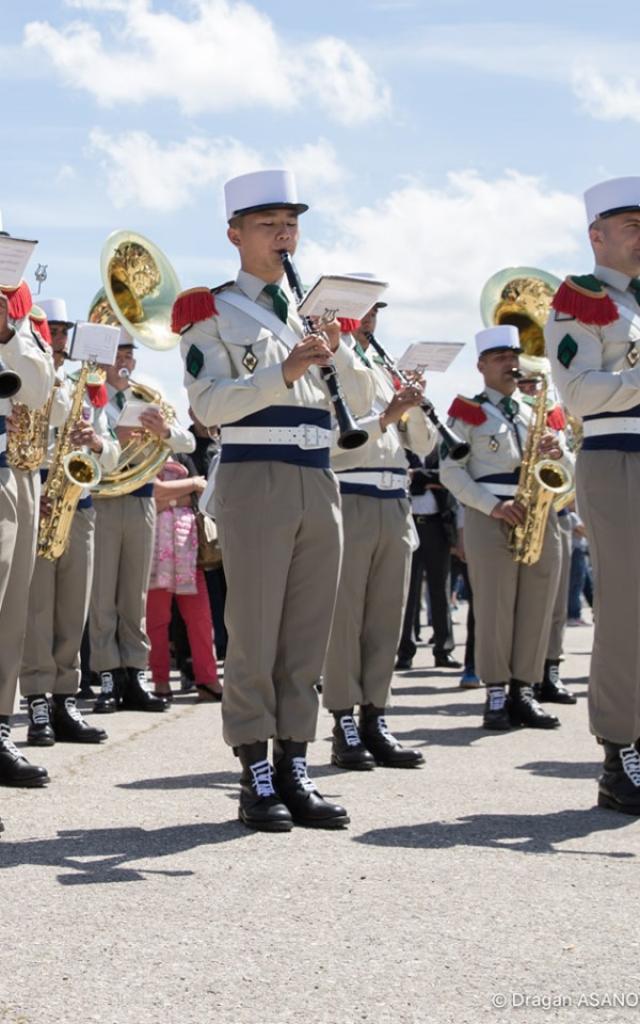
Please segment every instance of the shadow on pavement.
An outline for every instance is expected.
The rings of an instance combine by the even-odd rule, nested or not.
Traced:
[[[225,821],[220,823],[200,823],[149,830],[139,827],[61,831],[54,839],[30,840],[15,843],[3,840],[0,849],[0,868],[20,867],[26,865],[52,866],[69,872],[57,876],[59,882],[64,885],[141,881],[148,875],[159,874],[169,877],[182,877],[192,875],[191,870],[169,870],[127,867],[130,862],[164,857],[187,851],[199,846],[210,845],[245,838],[251,833],[236,821]]]
[[[370,845],[424,849],[447,849],[458,846],[511,850],[521,853],[561,853],[582,856],[588,855],[623,859],[636,857],[631,851],[592,851],[558,849],[557,844],[587,836],[599,831],[619,829],[634,823],[635,819],[617,813],[592,808],[583,810],[564,810],[543,814],[482,814],[465,817],[453,822],[429,822],[419,825],[376,829],[354,838],[355,842]]]
[[[207,789],[212,788],[233,789],[237,793],[239,772],[225,771],[218,772],[191,774],[187,775],[152,778],[146,778],[130,782],[117,784],[116,788],[139,790],[169,790],[192,789]]]
[[[518,766],[517,769],[528,771],[537,776],[576,779],[596,779],[602,768],[602,762],[579,762],[541,761],[539,762],[532,762]]]

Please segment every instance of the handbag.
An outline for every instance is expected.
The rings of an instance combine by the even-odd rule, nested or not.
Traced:
[[[194,509],[198,539],[197,567],[205,571],[217,568],[222,564],[222,554],[219,543],[216,524],[212,518],[206,514],[199,511],[197,500],[192,501]]]

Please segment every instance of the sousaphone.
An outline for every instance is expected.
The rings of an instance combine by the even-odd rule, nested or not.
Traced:
[[[506,268],[492,275],[483,287],[480,300],[481,314],[485,327],[505,324],[514,326],[518,329],[522,351],[525,357],[522,361],[527,372],[549,375],[550,366],[545,354],[544,327],[549,315],[554,294],[561,283],[560,279],[545,271],[531,267],[522,266]]]

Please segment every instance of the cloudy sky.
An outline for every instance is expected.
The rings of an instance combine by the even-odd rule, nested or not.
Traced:
[[[39,240],[36,259],[48,265],[49,277],[42,294],[66,296],[72,317],[83,318],[99,284],[99,254],[105,238],[116,228],[134,229],[150,237],[169,255],[183,286],[214,285],[235,276],[234,254],[225,237],[221,183],[229,176],[262,167],[289,166],[297,171],[301,196],[312,208],[301,220],[304,235],[297,260],[306,281],[323,272],[372,271],[390,281],[390,308],[380,317],[379,338],[398,355],[412,339],[457,340],[469,345],[448,374],[432,381],[432,392],[443,407],[455,391],[477,390],[471,341],[480,324],[477,300],[486,278],[506,265],[529,264],[561,275],[590,270],[581,197],[584,188],[605,177],[639,173],[640,85],[637,56],[640,4],[620,0],[610,21],[596,5],[542,1],[516,10],[511,0],[394,0],[328,0],[315,4],[291,0],[26,0],[3,4],[0,75],[4,80],[0,203],[7,231]],[[138,376],[159,383],[182,411],[181,366],[176,352],[157,354],[141,352]],[[34,261],[26,274],[35,291]]]

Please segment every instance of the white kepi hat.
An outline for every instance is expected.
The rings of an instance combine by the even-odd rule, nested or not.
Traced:
[[[595,185],[588,189],[584,194],[588,225],[592,225],[596,219],[609,217],[617,214],[636,210],[640,212],[640,177],[625,177],[608,180]]]
[[[475,338],[478,357],[489,350],[504,349],[511,349],[519,353],[520,351],[520,342],[518,330],[514,325],[497,325],[484,329],[477,333]]]
[[[237,216],[247,213],[266,209],[285,208],[293,208],[298,215],[308,210],[308,205],[298,202],[297,189],[294,174],[287,170],[266,170],[248,173],[231,179],[224,186],[226,214],[228,221]]]
[[[53,298],[49,299],[41,299],[38,304],[44,313],[49,322],[54,322],[64,323],[69,328],[73,326],[73,321],[69,321],[66,304],[65,300],[60,298]]]

